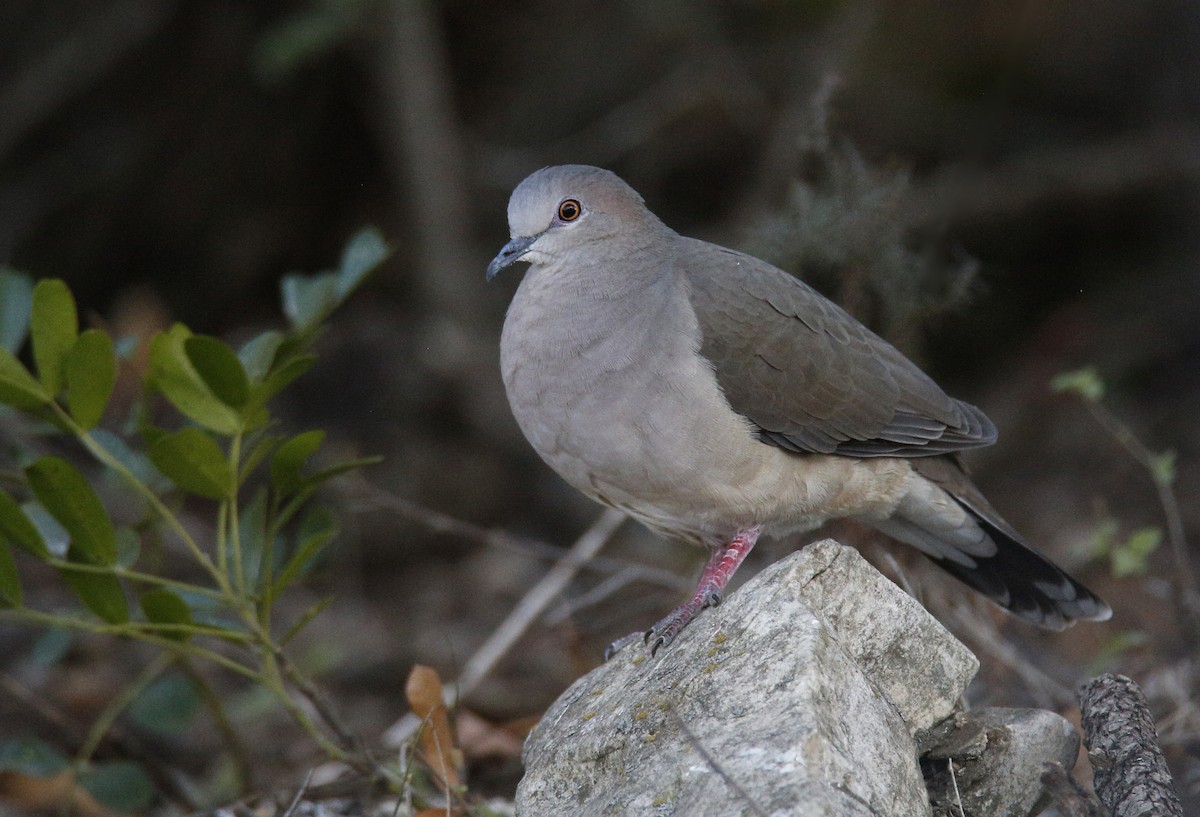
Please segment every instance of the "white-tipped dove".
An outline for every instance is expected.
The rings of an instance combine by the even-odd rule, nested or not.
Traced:
[[[1023,619],[1058,630],[1078,619],[1106,620],[1112,612],[1103,601],[1023,541],[974,486],[956,460],[956,452],[994,443],[995,427],[980,409],[948,396],[900,352],[800,280],[754,257],[676,234],[646,208],[640,195],[610,171],[588,166],[557,166],[532,173],[512,193],[507,212],[512,237],[488,267],[488,280],[516,261],[531,264],[508,310],[501,340],[501,370],[515,419],[539,455],[574,487],[603,504],[619,508],[657,532],[705,546],[712,552],[693,596],[644,634],[654,649],[669,644],[702,608],[720,603],[727,582],[761,534],[811,529],[832,518],[851,517],[915,547],[955,577]]]

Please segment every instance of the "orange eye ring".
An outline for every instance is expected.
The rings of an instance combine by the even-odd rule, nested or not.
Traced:
[[[558,205],[557,216],[560,221],[566,223],[572,222],[578,219],[582,214],[583,210],[579,201],[573,198],[569,198],[564,200]]]

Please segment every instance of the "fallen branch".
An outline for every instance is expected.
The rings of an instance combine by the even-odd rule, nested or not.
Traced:
[[[1113,817],[1138,817],[1152,814],[1156,817],[1183,817],[1182,805],[1173,785],[1171,775],[1162,753],[1146,699],[1137,684],[1127,677],[1109,673],[1087,682],[1078,690],[1086,745],[1094,772],[1094,786],[1099,799],[1111,810]]]

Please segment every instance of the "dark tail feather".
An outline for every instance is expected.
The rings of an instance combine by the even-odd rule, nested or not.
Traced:
[[[1003,530],[968,505],[959,501],[997,546],[995,554],[987,557],[971,556],[975,566],[970,567],[948,559],[926,555],[947,572],[1022,619],[1049,629],[1061,630],[1080,620],[1102,621],[1111,618],[1111,608],[1096,595],[1048,559],[1032,549],[1009,531]]]

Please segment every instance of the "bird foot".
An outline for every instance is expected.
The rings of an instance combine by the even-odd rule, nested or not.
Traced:
[[[682,630],[695,618],[702,609],[718,606],[723,599],[723,594],[714,588],[703,592],[699,592],[688,602],[676,608],[646,631],[634,631],[613,642],[605,649],[604,656],[606,662],[622,649],[639,640],[651,645],[651,656],[655,655],[658,649],[669,645]]]
[[[668,646],[696,617],[702,609],[719,606],[723,602],[725,588],[731,576],[753,547],[761,532],[760,526],[738,532],[727,545],[714,548],[693,596],[643,633],[631,633],[615,641],[606,648],[604,655],[606,661],[641,635],[644,643],[651,645],[650,652],[653,657],[660,647]]]
[[[651,645],[650,652],[653,657],[659,648],[668,646],[687,625],[691,623],[702,609],[719,605],[723,595],[715,589],[700,590],[686,603],[678,607],[646,631],[643,636],[644,642]]]

